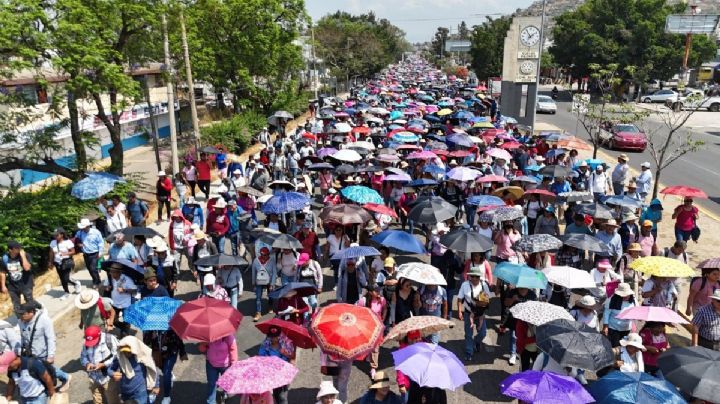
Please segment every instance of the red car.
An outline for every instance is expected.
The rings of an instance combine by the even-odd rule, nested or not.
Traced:
[[[645,134],[632,124],[615,124],[610,129],[603,137],[603,140],[609,149],[619,149],[632,150],[641,152],[644,151],[647,145],[647,139]]]

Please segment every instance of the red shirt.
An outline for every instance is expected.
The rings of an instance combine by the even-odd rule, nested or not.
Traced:
[[[200,160],[195,163],[195,165],[197,172],[197,176],[198,180],[211,180],[211,168],[208,162]]]
[[[296,232],[293,236],[300,241],[303,247],[301,251],[308,254],[312,259],[317,259],[315,252],[315,246],[319,244],[318,236],[311,230],[306,236],[301,229],[301,231]]]

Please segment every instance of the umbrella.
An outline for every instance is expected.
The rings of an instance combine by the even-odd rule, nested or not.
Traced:
[[[669,404],[685,404],[686,402],[673,385],[667,381],[653,377],[647,373],[635,372],[628,372],[612,371],[592,384],[587,389],[594,398],[598,404],[620,404],[624,403],[631,404],[639,403],[648,404],[656,403]]]
[[[501,197],[508,191],[512,197],[516,200],[521,198],[524,194],[524,190],[520,187],[516,186],[504,186],[506,187],[497,188],[494,192],[493,190],[493,195]]]
[[[494,128],[493,124],[489,122],[485,121],[481,121],[476,123],[472,126],[475,128],[487,128],[489,129]]]
[[[542,168],[539,172],[539,174],[544,176],[551,177],[565,177],[569,174],[569,169],[564,166],[554,165],[550,165]]]
[[[394,210],[390,208],[385,205],[376,203],[366,203],[362,207],[369,211],[386,215],[393,217],[393,218],[397,218],[397,214]]]
[[[422,387],[430,387],[453,390],[471,381],[463,364],[453,353],[438,345],[424,342],[420,342],[407,346],[392,353],[396,370],[403,372],[406,376]]]
[[[649,256],[635,259],[628,267],[632,269],[648,275],[654,275],[660,277],[690,277],[695,275],[695,271],[686,264],[676,259],[659,256]]]
[[[632,209],[639,209],[643,207],[642,202],[637,199],[633,198],[629,196],[624,195],[622,196],[613,196],[607,199],[603,202],[607,205],[619,206]]]
[[[379,256],[380,252],[376,248],[368,246],[352,246],[338,251],[330,258],[334,260],[349,259],[370,256]]]
[[[603,253],[608,251],[608,247],[606,243],[600,240],[593,236],[585,234],[570,234],[562,237],[563,243],[566,245],[576,248],[580,250],[594,252]]]
[[[445,174],[446,170],[443,168],[433,164],[429,164],[431,165],[426,165],[423,170],[423,172],[425,172],[435,174]]]
[[[487,151],[488,155],[492,157],[502,159],[506,161],[510,161],[512,158],[508,151],[505,150],[500,148],[492,148]]]
[[[399,266],[397,270],[397,278],[405,278],[426,285],[437,285],[446,286],[447,282],[441,273],[439,269],[431,265],[418,262],[411,262]]]
[[[615,318],[627,320],[635,320],[672,323],[685,324],[689,322],[674,311],[665,307],[649,306],[637,306],[628,308],[619,313]]]
[[[572,191],[568,192],[564,192],[557,195],[562,198],[568,202],[577,202],[590,201],[594,200],[593,194],[589,192]]]
[[[484,252],[492,249],[494,245],[492,240],[479,234],[478,232],[468,228],[458,228],[444,235],[440,238],[440,242],[449,249],[467,253],[478,252]]]
[[[680,185],[678,186],[673,186],[665,188],[659,192],[662,194],[667,195],[676,195],[685,197],[708,198],[707,194],[702,190],[698,188],[687,186]]]
[[[201,258],[194,262],[194,265],[205,266],[235,266],[248,265],[248,262],[243,258],[239,256],[229,255],[223,253],[211,255]]]
[[[410,143],[417,142],[420,138],[420,137],[412,132],[408,131],[402,131],[404,132],[399,132],[394,134],[392,137],[393,140],[397,142],[406,143]]]
[[[533,189],[525,191],[524,196],[531,195],[538,195],[542,197],[556,198],[556,194],[550,191],[543,189]]]
[[[306,328],[302,326],[289,321],[283,320],[279,318],[272,318],[272,319],[259,323],[255,324],[255,327],[266,335],[272,327],[277,327],[292,341],[295,346],[305,349],[309,349],[316,348],[316,345],[310,336]]]
[[[205,342],[209,342],[216,341],[224,337],[235,333],[243,317],[239,311],[223,300],[208,298],[201,298],[185,303],[177,309],[169,324],[181,339],[187,339]]]
[[[489,175],[485,175],[477,179],[476,181],[480,183],[484,183],[497,182],[503,183],[510,182],[508,181],[510,180],[505,177],[497,175],[491,174]],[[504,201],[501,203],[504,204]]]
[[[334,123],[334,128],[329,132],[334,133],[349,133],[352,131],[352,127],[347,123],[344,122]]]
[[[503,206],[496,209],[493,216],[495,220],[502,222],[506,221],[510,221],[522,218],[524,216],[522,210],[511,207]]]
[[[533,253],[547,251],[560,249],[563,244],[561,240],[549,234],[533,234],[524,236],[513,246],[516,250],[529,253]]]
[[[444,116],[452,114],[453,112],[452,110],[448,108],[445,108],[438,111],[437,111],[436,115],[440,116]]]
[[[596,284],[593,277],[589,272],[567,266],[553,266],[543,269],[543,273],[547,276],[548,282],[557,285],[570,289],[595,288]]]
[[[597,371],[614,364],[615,359],[610,341],[595,329],[582,323],[570,320],[559,319],[543,324],[536,329],[536,343],[540,349],[564,367],[575,367],[593,371]]]
[[[414,180],[407,184],[407,186],[414,187],[429,187],[438,185],[438,182],[434,180],[430,179],[421,178],[419,179]]]
[[[452,169],[446,174],[447,178],[459,181],[471,181],[475,179],[482,174],[477,170],[467,167],[461,166]]]
[[[435,316],[426,315],[424,316],[414,316],[402,321],[394,326],[386,336],[384,340],[385,342],[392,341],[400,341],[411,331],[419,331],[423,337],[436,333],[442,330],[448,329],[454,326],[454,322]]]
[[[453,134],[448,136],[447,138],[447,142],[452,143],[459,146],[466,147],[470,147],[474,146],[474,142],[471,140],[467,134],[457,133],[458,134]]]
[[[287,295],[291,291],[296,291],[297,295],[301,297],[311,296],[312,295],[317,294],[317,288],[309,283],[305,282],[289,282],[281,287],[276,289],[269,293],[268,292],[268,297],[272,299],[279,299]]]
[[[441,198],[443,197],[429,197],[414,205],[408,214],[409,219],[421,224],[435,224],[455,217],[458,208]]]
[[[355,162],[362,160],[362,157],[357,151],[349,149],[342,149],[332,155],[331,157],[340,161]]]
[[[538,184],[539,180],[535,177],[534,176],[522,175],[524,176],[519,176],[514,178],[513,180],[516,181],[524,182],[534,184]],[[530,193],[530,189],[529,191],[526,191],[526,194]]]
[[[341,165],[334,168],[335,172],[340,175],[346,175],[350,174],[355,173],[356,169],[354,166],[347,164],[341,164]]]
[[[351,148],[358,149],[364,149],[370,151],[371,151],[375,150],[375,146],[372,142],[364,141],[355,141],[357,142],[348,143],[347,146]]]
[[[500,385],[502,394],[515,398],[523,402],[534,403],[576,403],[581,404],[595,402],[594,398],[589,394],[577,380],[572,377],[548,372],[530,370],[513,374],[503,380]]]
[[[163,237],[164,236],[152,228],[141,226],[136,227],[127,227],[121,230],[121,232],[125,237],[126,240],[132,240],[133,237],[138,236],[142,236],[148,239],[157,236]]]
[[[310,204],[310,199],[304,194],[296,192],[284,192],[280,194],[272,197],[262,205],[261,210],[264,214],[282,214],[303,209],[306,206]]]
[[[341,190],[341,194],[346,198],[354,202],[361,204],[369,203],[373,203],[382,204],[384,201],[382,197],[377,191],[368,187],[359,185],[354,185],[345,187]]]
[[[122,266],[122,273],[127,276],[131,278],[136,282],[141,282],[144,277],[145,269],[131,261],[124,259],[108,259],[103,261],[101,265],[102,269],[109,270],[113,264]]]
[[[535,301],[529,301],[525,302],[519,303],[510,308],[510,311],[515,319],[519,319],[535,326],[539,326],[554,320],[563,319],[570,321],[574,320],[571,314],[564,308],[550,303]]]
[[[281,188],[287,190],[294,190],[296,186],[292,183],[288,181],[284,180],[275,180],[268,185],[269,188],[274,189]],[[268,195],[264,195],[262,196],[266,196]]]
[[[598,203],[591,203],[587,204],[580,204],[576,206],[576,212],[582,214],[591,216],[594,218],[605,219],[609,220],[613,218],[613,211],[609,208],[602,204]]]
[[[272,116],[277,118],[286,119],[293,119],[294,117],[292,113],[282,110],[277,110],[279,111],[275,111]]]
[[[108,173],[89,173],[88,176],[74,184],[71,190],[71,195],[82,200],[89,200],[96,199],[112,191],[117,183],[124,183],[126,180]]]
[[[343,225],[354,224],[361,224],[373,219],[372,218],[369,213],[361,207],[357,205],[339,204],[340,205],[330,206],[323,209],[318,216],[324,221],[339,223]]]
[[[384,230],[370,239],[384,246],[415,254],[424,254],[426,251],[422,243],[413,235],[403,231],[397,230]]]
[[[335,303],[321,308],[312,318],[309,329],[311,336],[322,351],[345,360],[363,357],[379,345],[382,341],[384,327],[380,318],[367,307],[341,303]]]
[[[313,171],[318,171],[326,169],[331,170],[335,169],[335,168],[332,164],[326,163],[314,163],[307,167],[308,170]]]
[[[317,156],[321,158],[325,158],[326,157],[331,156],[338,152],[338,150],[334,148],[329,147],[325,147],[320,149],[317,151]]]
[[[406,158],[407,160],[416,159],[425,160],[430,159],[437,158],[436,154],[430,151],[422,150],[424,151],[418,151],[410,153]]]
[[[242,186],[237,188],[237,192],[239,193],[243,193],[251,196],[258,197],[265,195],[265,193],[254,188],[247,186]]]
[[[688,395],[710,402],[718,402],[718,392],[720,392],[720,352],[697,346],[692,347],[674,347],[661,354],[657,361],[664,378],[679,388]]]
[[[384,181],[407,182],[412,181],[412,177],[409,176],[411,175],[405,174],[392,174],[384,177],[383,181]]]
[[[261,394],[283,386],[289,385],[293,380],[300,369],[280,358],[272,356],[256,356],[233,363],[218,379],[217,385],[223,389],[226,393],[234,395],[241,394]]]
[[[400,157],[394,154],[380,154],[376,159],[381,161],[386,162],[392,163],[400,161]]]
[[[285,234],[281,234],[276,236],[272,244],[272,248],[285,249],[302,249],[302,245],[299,240],[292,236]]]
[[[183,302],[169,297],[146,297],[128,307],[123,313],[124,321],[133,325],[142,331],[160,330],[163,331],[168,330],[170,320]]]
[[[716,257],[714,258],[710,258],[703,261],[698,265],[698,268],[703,269],[713,269],[720,268],[720,257]]]
[[[518,287],[534,289],[544,289],[547,284],[547,279],[543,273],[523,264],[515,264],[507,262],[504,262],[497,265],[493,271],[494,276]]]
[[[201,153],[216,154],[222,154],[223,152],[219,149],[213,146],[206,146],[200,150]]]
[[[496,196],[490,195],[472,195],[467,199],[467,203],[474,206],[481,206],[479,207],[488,206],[504,206],[505,202],[500,198]]]

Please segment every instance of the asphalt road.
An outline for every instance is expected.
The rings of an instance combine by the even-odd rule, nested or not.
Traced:
[[[701,188],[711,197],[707,200],[696,200],[697,203],[720,218],[720,188],[716,185],[720,183],[720,132],[711,130],[707,132],[697,131],[691,132],[695,139],[704,141],[704,145],[701,150],[683,156],[662,172],[661,183],[667,186],[674,185],[687,185]],[[539,114],[536,121],[552,124],[566,131],[584,139],[591,138],[582,126],[577,124],[576,116],[570,112],[571,98],[568,92],[562,92],[558,105],[558,111],[556,115],[544,114]],[[630,165],[639,171],[640,164],[645,161],[654,162],[648,149],[641,153],[603,149],[604,152],[614,157],[623,152],[627,153],[630,158]],[[712,113],[698,110],[697,114],[716,114],[720,120],[720,113]],[[615,164],[616,159],[612,159],[611,166]],[[550,96],[550,91],[542,92]],[[660,134],[664,135],[668,132],[666,131]]]

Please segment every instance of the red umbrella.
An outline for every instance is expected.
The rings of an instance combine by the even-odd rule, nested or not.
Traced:
[[[469,151],[465,150],[454,150],[456,151],[449,152],[448,155],[449,157],[462,158],[463,158],[468,156],[472,154]]]
[[[317,348],[317,346],[313,341],[306,328],[295,323],[277,318],[275,318],[262,322],[255,325],[259,330],[265,334],[267,334],[272,327],[277,327],[292,341],[294,345],[300,348],[307,349]]]
[[[525,191],[524,195],[530,195],[534,194],[542,196],[546,196],[555,198],[556,194],[550,191],[542,189],[531,189],[533,190],[529,190]]]
[[[447,150],[433,149],[432,152],[439,156],[448,156],[449,154],[449,152]]]
[[[521,147],[521,143],[520,143],[516,141],[510,141],[503,143],[501,146],[501,148],[508,150],[516,149],[520,147]]]
[[[357,126],[359,127],[354,127],[351,131],[351,133],[362,134],[369,134],[371,133],[371,129],[369,127],[363,126]]]
[[[503,134],[507,134],[506,130],[501,129],[489,128],[487,129],[486,129],[481,132],[481,136],[484,137],[488,136],[489,137],[494,137]]]
[[[484,183],[493,182],[510,182],[508,181],[510,180],[505,177],[492,174],[493,175],[487,175],[480,177],[476,178],[476,182]]]
[[[307,139],[315,141],[317,141],[317,137],[313,134],[308,132],[305,132],[302,136],[303,139]]]
[[[169,323],[170,327],[175,331],[180,338],[208,342],[216,341],[224,337],[235,333],[243,317],[241,313],[224,301],[211,298],[200,298],[184,304],[177,310]]]
[[[396,150],[416,150],[421,149],[419,146],[407,144],[402,144],[397,147]]]
[[[404,128],[399,128],[394,130],[393,130],[387,133],[387,138],[393,138],[391,137],[397,133],[408,131]]]
[[[364,208],[369,211],[378,213],[388,215],[394,218],[397,218],[397,213],[392,209],[387,206],[382,204],[372,203],[368,203],[363,205],[363,209]]]
[[[676,195],[685,197],[708,198],[708,196],[702,189],[682,185],[678,185],[665,188],[659,192],[662,194],[667,195]]]
[[[327,353],[345,360],[364,357],[377,346],[382,343],[384,327],[380,318],[367,307],[341,303],[335,303],[320,309],[313,317],[310,326],[310,333],[313,339],[322,350]]]
[[[423,128],[418,126],[411,126],[406,129],[406,130],[417,134],[423,134],[427,131]]]

